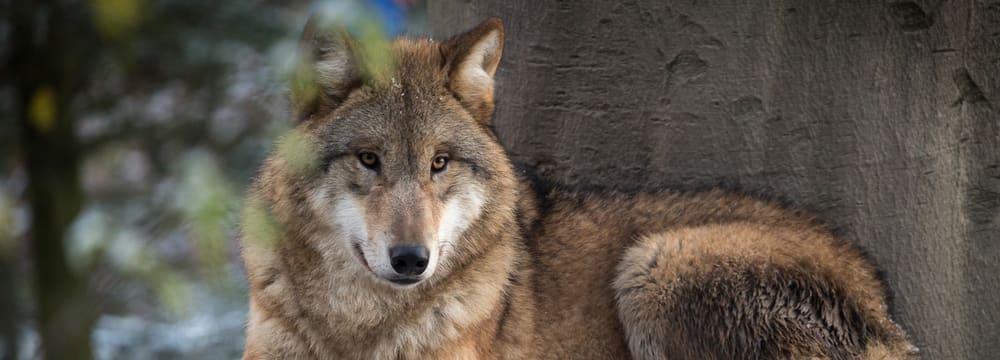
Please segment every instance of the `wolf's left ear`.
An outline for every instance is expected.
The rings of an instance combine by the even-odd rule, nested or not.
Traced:
[[[291,75],[291,101],[293,117],[299,122],[314,116],[318,116],[333,110],[343,102],[351,91],[361,85],[361,75],[354,52],[356,45],[354,40],[345,28],[320,14],[315,14],[308,20],[301,37],[294,67]]]
[[[491,121],[494,108],[494,76],[502,55],[504,36],[503,25],[500,19],[492,18],[465,33],[448,40],[441,45],[449,73],[448,87],[452,91],[474,118],[481,123],[487,124]]]

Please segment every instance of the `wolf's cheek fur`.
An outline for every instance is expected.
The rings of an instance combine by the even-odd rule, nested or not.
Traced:
[[[350,194],[346,194],[330,197],[331,192],[323,185],[309,192],[308,201],[311,209],[325,226],[329,226],[334,232],[336,238],[328,239],[323,239],[316,246],[333,251],[323,251],[324,254],[343,254],[343,260],[354,258],[346,263],[355,263],[362,272],[370,272],[375,270],[372,266],[376,265],[372,256],[364,254],[379,254],[377,244],[370,244],[369,237],[370,230],[366,220],[366,212],[360,201],[354,196]],[[362,250],[360,254],[356,254],[356,248]]]
[[[334,203],[335,204],[332,213],[332,221],[341,233],[341,237],[346,241],[347,245],[353,246],[355,243],[364,242],[368,239],[368,228],[365,219],[365,211],[357,199],[350,195],[346,195],[338,198]]]
[[[365,208],[355,196],[349,194],[338,197],[334,202],[333,213],[333,223],[339,231],[339,238],[334,241],[357,257],[357,265],[366,267],[365,272],[372,272],[379,274],[392,271],[387,262],[381,260],[387,258],[387,254],[384,237],[377,233],[371,234],[367,221]]]
[[[329,222],[336,228],[338,239],[330,239],[334,246],[338,246],[350,253],[358,261],[352,261],[360,268],[364,268],[361,272],[370,273],[384,278],[394,273],[389,261],[389,246],[392,242],[391,235],[383,228],[376,226],[371,226],[369,217],[361,199],[351,193],[335,197]]]
[[[432,264],[446,261],[448,255],[454,251],[461,236],[480,215],[485,204],[485,193],[480,185],[466,185],[462,191],[450,197],[445,203],[437,229],[437,237],[439,250],[438,259],[432,259]]]

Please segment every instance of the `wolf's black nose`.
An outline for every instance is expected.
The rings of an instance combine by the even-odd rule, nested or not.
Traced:
[[[422,246],[397,246],[390,249],[390,257],[391,265],[397,274],[410,276],[422,274],[428,266],[428,252],[426,248]]]

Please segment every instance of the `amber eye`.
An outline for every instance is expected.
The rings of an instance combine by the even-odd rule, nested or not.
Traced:
[[[372,169],[377,167],[379,163],[379,159],[377,155],[371,152],[362,152],[358,154],[359,161],[367,168]]]
[[[435,173],[443,171],[446,167],[448,163],[448,157],[444,155],[437,155],[433,160],[431,166],[432,172],[436,172]]]

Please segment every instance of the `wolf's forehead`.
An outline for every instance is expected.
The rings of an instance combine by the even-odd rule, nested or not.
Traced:
[[[386,82],[377,85],[368,83],[344,105],[335,111],[329,131],[339,140],[348,142],[355,141],[374,143],[409,144],[423,148],[425,142],[435,142],[444,137],[452,137],[458,133],[468,133],[476,128],[454,96],[447,87],[447,70],[438,44],[425,39],[399,39],[393,43],[393,70]],[[477,134],[467,134],[466,137],[478,138]]]
[[[358,147],[353,145],[366,144],[375,147],[381,143],[411,143],[416,146],[425,141],[432,141],[461,131],[461,114],[450,110],[460,109],[450,103],[451,99],[446,96],[434,96],[401,85],[400,89],[373,94],[363,102],[351,104],[340,110],[329,124],[327,132],[330,136],[343,142],[346,147]]]
[[[440,44],[426,39],[418,39],[400,38],[393,43],[391,56],[395,75],[405,83],[401,85],[416,87],[443,86],[446,76],[445,59]]]

